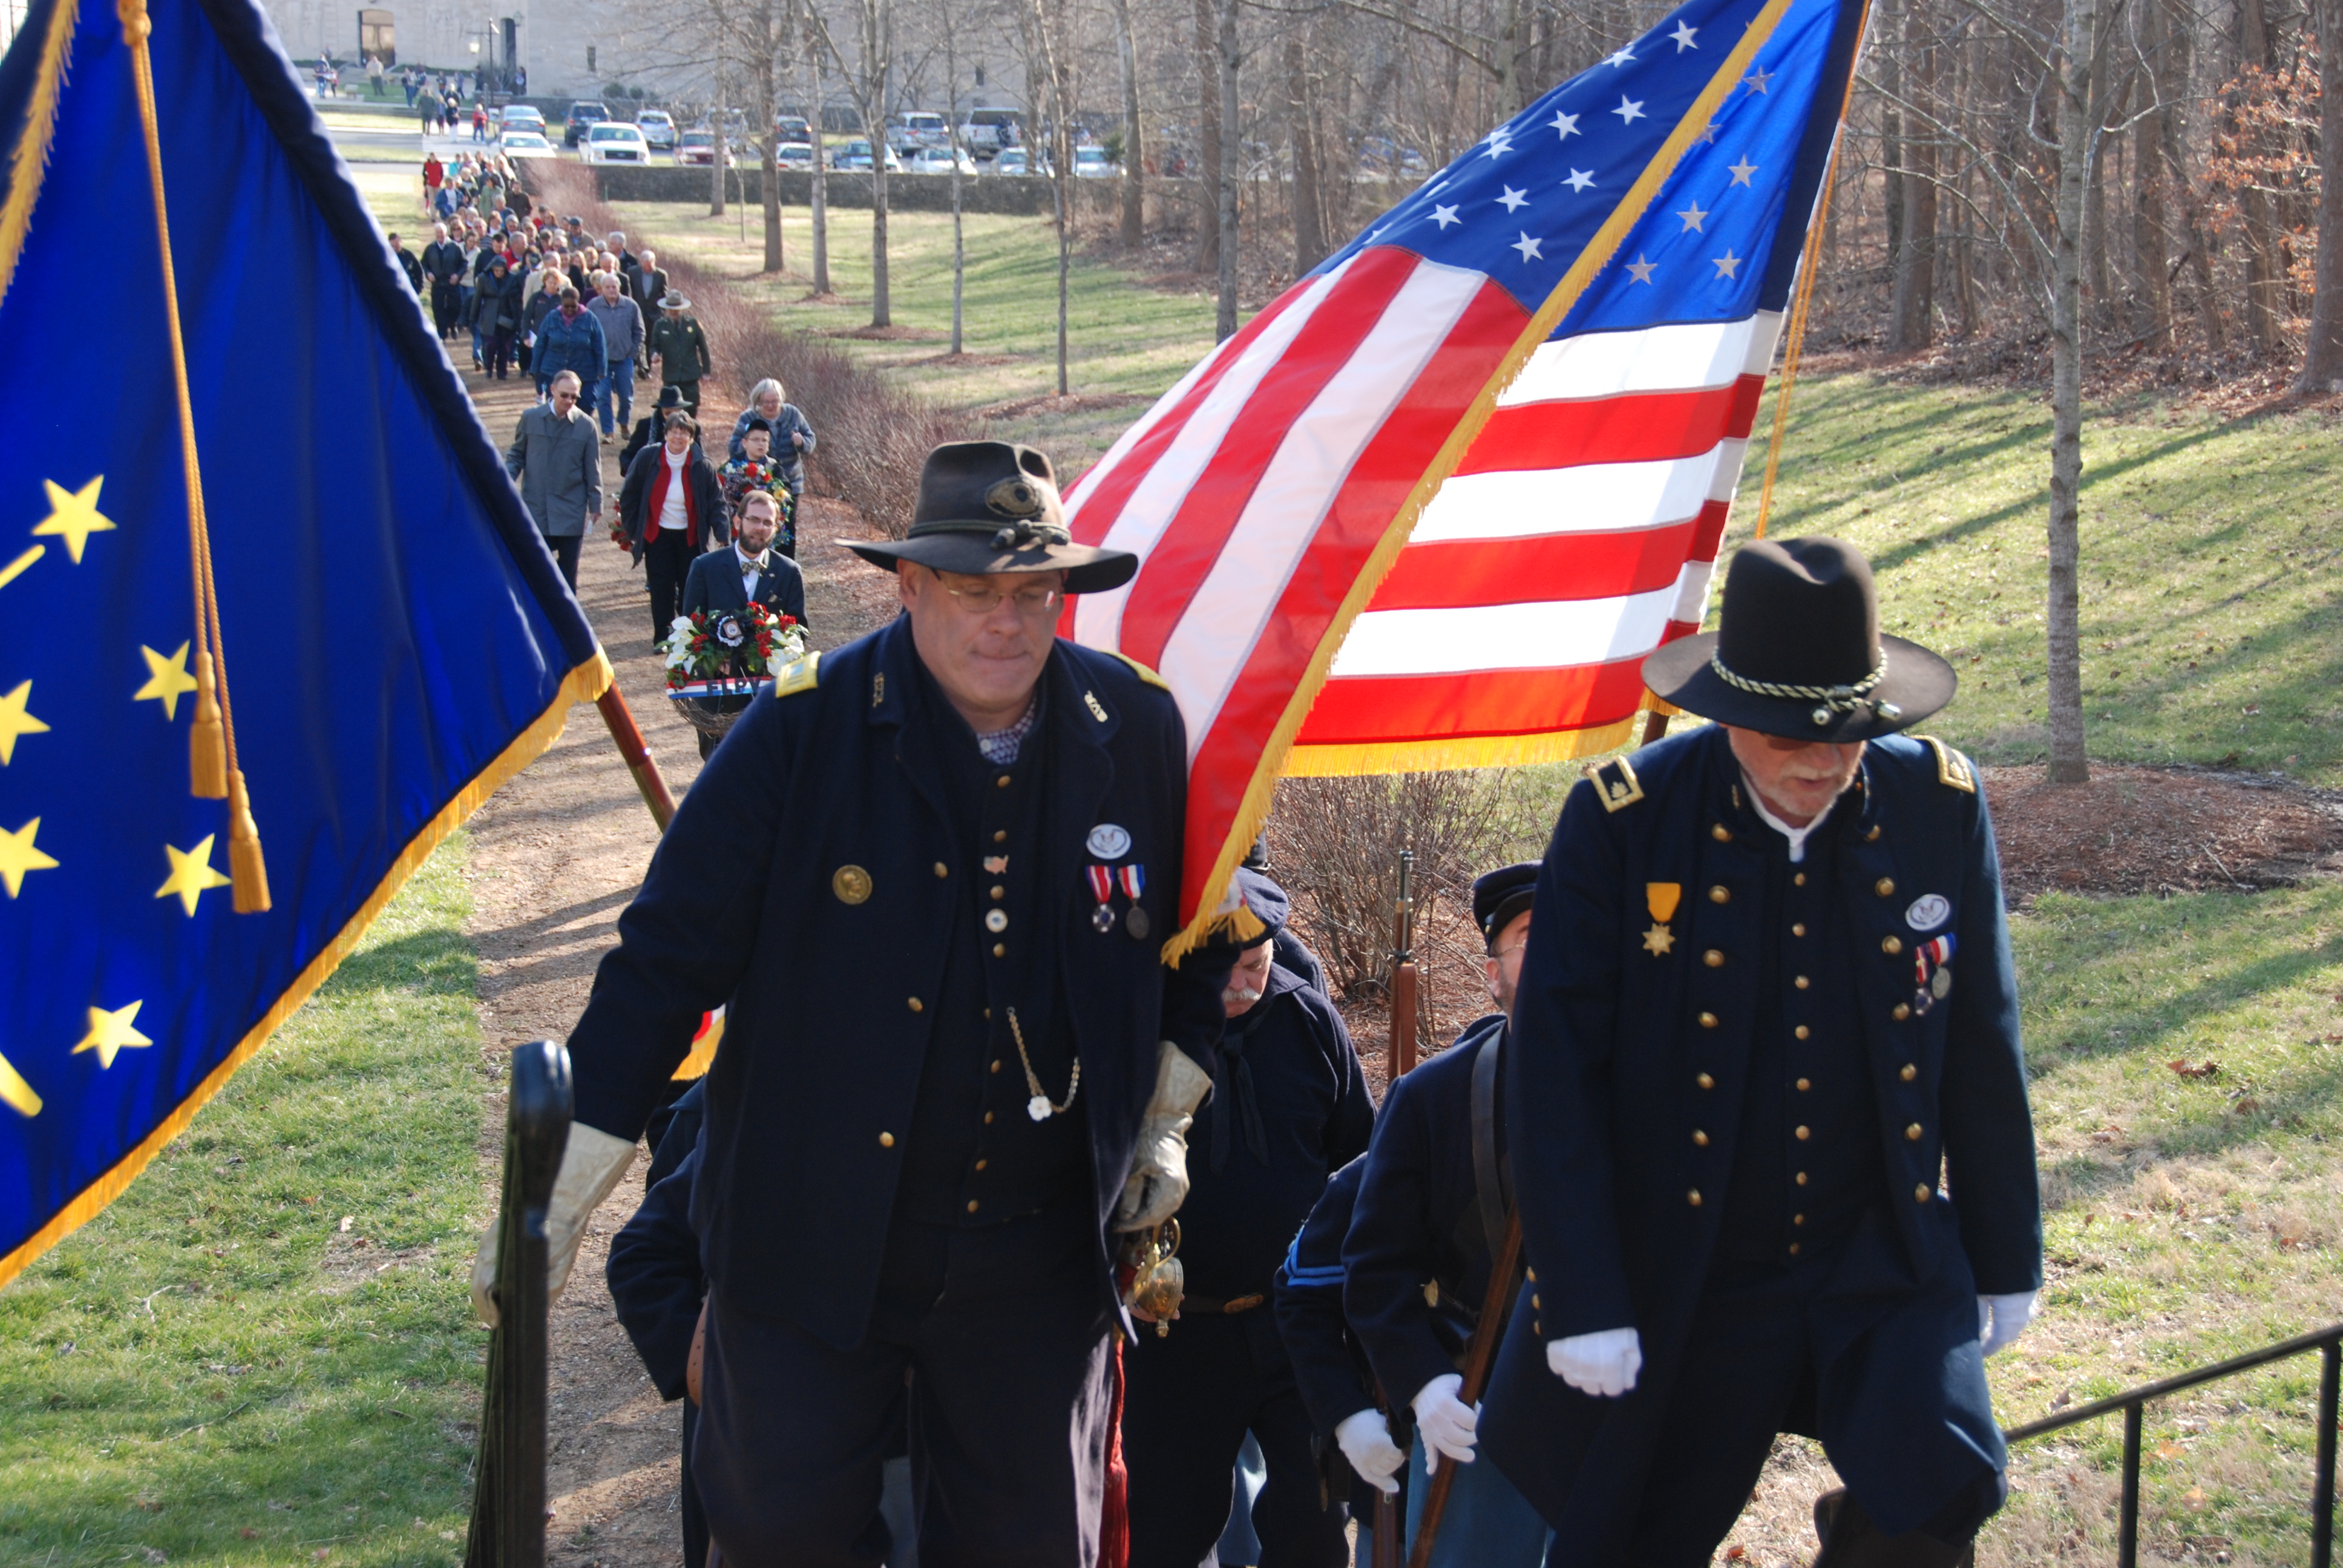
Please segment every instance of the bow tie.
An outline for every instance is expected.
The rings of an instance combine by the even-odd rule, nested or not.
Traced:
[[[761,554],[755,558],[739,557],[740,570],[744,577],[754,573],[760,574],[768,570],[769,554]]]

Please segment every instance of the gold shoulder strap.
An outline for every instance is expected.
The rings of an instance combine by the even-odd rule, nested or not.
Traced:
[[[1614,812],[1644,799],[1644,792],[1629,760],[1624,756],[1590,765],[1585,770],[1587,777],[1593,780],[1606,811]]]

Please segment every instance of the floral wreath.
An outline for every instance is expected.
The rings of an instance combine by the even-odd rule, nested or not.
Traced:
[[[669,687],[678,688],[697,682],[728,678],[752,680],[770,678],[780,667],[805,656],[804,629],[794,618],[753,602],[743,610],[703,611],[676,617],[662,645]]]

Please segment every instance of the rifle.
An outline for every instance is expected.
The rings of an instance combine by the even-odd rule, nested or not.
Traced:
[[[1417,1055],[1415,1033],[1419,974],[1412,953],[1413,914],[1412,892],[1413,850],[1402,850],[1400,857],[1398,891],[1394,910],[1394,942],[1390,1045],[1387,1060],[1387,1081],[1394,1081],[1415,1066]]]
[[[1459,1398],[1467,1406],[1476,1405],[1484,1392],[1498,1341],[1502,1338],[1518,1291],[1522,1245],[1521,1223],[1517,1211],[1511,1216],[1493,1261],[1490,1290],[1469,1345]],[[1455,1475],[1457,1462],[1449,1459],[1433,1474],[1409,1561],[1409,1568],[1428,1568],[1436,1534]]]
[[[496,1282],[498,1322],[490,1341],[478,1440],[475,1499],[464,1568],[543,1568],[546,1558],[548,1421],[548,1256],[547,1213],[572,1120],[573,1095],[568,1052],[558,1042],[540,1040],[513,1051]]]

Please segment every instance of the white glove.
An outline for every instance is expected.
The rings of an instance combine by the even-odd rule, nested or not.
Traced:
[[[2036,1309],[2036,1296],[2033,1291],[2017,1293],[1978,1297],[1979,1333],[1984,1355],[1989,1356],[2015,1342],[2031,1320]]]
[[[1618,1397],[1634,1388],[1643,1362],[1637,1331],[1630,1326],[1572,1337],[1548,1343],[1547,1357],[1551,1371],[1572,1387],[1588,1394],[1602,1397]]]
[[[1159,1041],[1158,1075],[1154,1093],[1143,1113],[1132,1166],[1117,1208],[1113,1228],[1121,1232],[1157,1226],[1177,1211],[1189,1191],[1185,1136],[1194,1111],[1212,1084],[1202,1069],[1169,1040]]]
[[[573,1121],[548,1208],[548,1304],[559,1296],[572,1270],[586,1221],[630,1165],[638,1145]],[[500,1212],[485,1231],[472,1274],[472,1295],[477,1315],[490,1329],[498,1325],[498,1312],[492,1292],[496,1282],[501,1218]]]
[[[1416,1393],[1411,1402],[1417,1417],[1417,1429],[1426,1449],[1426,1474],[1435,1473],[1439,1459],[1443,1455],[1463,1464],[1474,1461],[1478,1408],[1465,1406],[1457,1396],[1463,1379],[1452,1372],[1431,1380]]]
[[[1366,1481],[1387,1494],[1396,1494],[1400,1489],[1396,1475],[1405,1463],[1405,1454],[1394,1444],[1383,1413],[1371,1407],[1357,1412],[1338,1425],[1335,1434],[1337,1444],[1353,1467]]]

